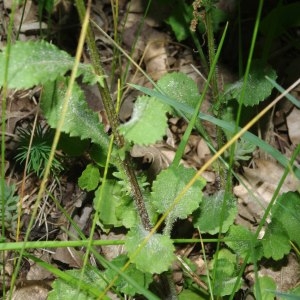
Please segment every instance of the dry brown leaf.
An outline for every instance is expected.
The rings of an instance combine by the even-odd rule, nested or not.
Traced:
[[[300,121],[299,123],[300,117],[300,110],[295,107],[294,107],[290,114],[286,117],[286,119],[288,130],[289,137],[291,141],[294,145],[296,145],[300,143]]]
[[[277,262],[273,262],[271,266],[270,265],[264,266],[263,264],[258,272],[259,276],[267,276],[272,278],[276,283],[277,289],[280,291],[286,291],[295,288],[299,282],[300,278],[299,265],[299,261],[294,253],[290,253],[283,261]],[[247,279],[251,282],[255,282],[255,273],[256,272],[252,271],[247,274]]]
[[[156,1],[152,2],[146,17],[144,19],[145,9],[148,5],[148,0],[131,0],[128,4],[127,8],[128,10],[128,14],[126,22],[128,25],[128,27],[133,25],[135,23],[134,20],[138,20],[138,23],[142,21],[152,27],[156,27],[160,26],[162,22],[168,15],[171,8],[169,4],[169,6],[164,3],[163,5],[159,2],[161,1]],[[135,15],[134,19],[131,15]]]
[[[23,34],[21,35],[20,35],[19,39],[24,40],[32,39],[32,34],[30,37],[30,34],[35,33],[39,33],[40,29],[47,29],[47,24],[38,20],[38,7],[34,2],[30,0],[31,1],[26,1],[25,5],[19,7],[16,11],[14,17],[14,27],[16,31],[21,31],[19,32]]]
[[[155,145],[146,147],[138,145],[134,145],[131,151],[131,156],[137,158],[143,158],[143,163],[146,163],[151,164],[149,169],[148,170],[148,174],[149,174],[151,178],[155,178],[156,175],[163,169],[167,168],[173,160],[175,153],[169,149],[165,148],[162,146]]]
[[[50,289],[50,284],[48,287],[43,280],[38,282],[36,281],[32,282],[28,281],[30,282],[26,282],[26,285],[19,288],[13,293],[13,295],[12,299],[15,300],[21,300],[19,299],[26,300],[46,300]]]
[[[53,274],[49,271],[35,262],[31,260],[30,261],[30,268],[26,276],[26,280],[30,281],[37,280],[35,281],[40,280],[51,279],[53,278]],[[50,264],[52,255],[48,252],[42,251],[39,249],[34,252],[35,256],[44,261]]]
[[[151,14],[151,8],[150,12],[146,18],[144,19],[145,1],[141,0],[133,0],[128,6],[128,14],[126,17],[126,21],[122,35],[124,44],[130,49],[134,48],[133,60],[139,61],[141,56],[143,53],[143,59],[145,63],[147,72],[154,80],[158,80],[163,75],[167,73],[168,69],[168,53],[167,49],[168,35],[155,29],[162,21],[159,10],[154,12],[156,13]]]
[[[93,210],[92,207],[86,206],[82,208],[82,211],[80,216],[76,215],[73,218],[74,223],[78,226],[76,227],[82,230],[85,228],[88,223],[89,220]],[[71,225],[69,230],[72,236],[72,239],[76,239],[77,236],[78,238],[78,231]]]
[[[144,55],[144,59],[146,67],[146,70],[149,76],[151,76],[154,81],[156,81],[162,77],[163,75],[167,73],[169,68],[168,65],[168,57],[166,43],[167,40],[166,35],[162,34],[158,35],[159,34],[154,34],[148,39]]]
[[[111,260],[124,253],[125,252],[124,245],[109,245],[101,247],[102,253],[105,258],[109,260]],[[125,233],[122,233],[118,234],[112,231],[111,231],[107,234],[102,233],[101,235],[101,239],[104,240],[123,240],[125,237]]]
[[[211,157],[211,153],[207,145],[207,144],[204,139],[201,138],[197,146],[197,151],[198,157],[199,157],[201,161],[205,162]]]
[[[275,162],[257,159],[255,160],[256,168],[252,169],[245,167],[243,176],[240,177],[243,183],[233,188],[234,193],[244,205],[248,207],[253,217],[260,219],[263,214],[265,209],[272,198],[284,171],[283,167]],[[300,181],[296,177],[289,173],[280,191],[280,194],[290,191],[297,191],[300,186]]]
[[[32,118],[34,113],[36,113],[36,106],[32,98],[30,90],[26,91],[16,92],[10,91],[7,100],[7,108],[5,113],[6,115],[6,131],[5,135],[6,145],[6,150],[13,150],[16,145],[16,126],[19,121],[26,118]],[[2,109],[0,107],[0,113],[2,113]]]
[[[69,247],[65,248],[57,248],[57,249],[53,255],[53,259],[54,259],[67,265],[72,268],[81,268],[83,265],[83,260],[84,254],[82,251],[78,251],[76,250],[72,247]]]

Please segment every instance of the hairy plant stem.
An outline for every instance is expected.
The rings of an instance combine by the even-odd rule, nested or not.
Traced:
[[[208,7],[206,7],[205,20],[205,24],[207,33],[208,45],[208,49],[209,61],[211,67],[215,58],[215,43],[214,39],[213,26],[212,11],[209,6],[213,3],[209,3]],[[214,107],[217,111],[217,118],[221,118],[223,111],[223,106],[220,99],[219,94],[218,80],[217,69],[215,69],[212,76],[210,83],[211,83],[212,96],[213,104],[214,102]],[[228,180],[224,167],[223,168],[219,162],[217,165],[220,180],[219,183],[219,188],[224,189]],[[216,130],[217,140],[218,150],[224,145],[225,141],[224,134],[221,128],[217,126]]]
[[[128,178],[131,186],[131,189],[142,224],[145,229],[150,231],[152,227],[150,221],[141,190],[134,172],[130,156],[127,153],[123,161],[120,157],[116,157],[116,165],[122,169]],[[103,86],[98,82],[98,88],[101,95],[102,99],[111,128],[114,135],[116,145],[118,149],[124,148],[125,142],[123,136],[119,133],[117,129],[119,125],[119,121],[109,90],[107,82],[104,77]],[[95,43],[95,39],[94,34],[89,23],[86,39],[90,52],[91,62],[97,75],[101,76],[105,76],[101,63],[98,50]],[[83,0],[76,0],[76,5],[79,17],[82,22],[86,11]]]

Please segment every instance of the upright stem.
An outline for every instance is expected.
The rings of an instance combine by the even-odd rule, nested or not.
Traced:
[[[204,9],[206,10],[205,17],[205,21],[207,33],[208,45],[209,62],[211,67],[215,58],[215,45],[213,29],[213,23],[211,11],[212,11],[209,6],[213,4],[209,2],[207,7]],[[223,106],[220,100],[218,83],[217,68],[213,72],[211,80],[210,81],[212,89],[212,98],[214,106],[217,111],[217,118],[221,118],[223,111]],[[218,166],[218,172],[220,177],[219,188],[225,188],[226,182],[226,175],[224,169],[219,163]],[[224,134],[221,128],[217,127],[216,131],[218,150],[224,145],[225,138],[224,140]]]
[[[122,168],[125,174],[128,176],[131,188],[138,212],[139,215],[144,228],[147,230],[151,230],[152,227],[150,221],[141,190],[139,185],[135,174],[133,170],[132,163],[129,155],[126,155],[124,160],[118,157],[117,158],[117,162],[118,167]],[[101,95],[102,99],[111,128],[115,138],[115,142],[116,146],[120,149],[125,145],[124,138],[118,131],[119,121],[111,96],[109,90],[107,82],[104,77],[103,86],[98,82],[98,88]],[[92,64],[97,75],[101,76],[105,75],[101,63],[98,50],[95,43],[95,39],[94,34],[89,23],[86,37],[88,46],[90,51],[90,56]],[[77,11],[82,22],[86,11],[83,0],[76,0]]]
[[[131,160],[128,153],[127,153],[125,158],[122,162],[121,160],[121,165],[123,168],[125,173],[128,177],[130,181],[131,185],[131,189],[134,197],[135,202],[140,218],[144,228],[149,231],[153,228],[150,222],[149,216],[147,211],[142,193],[136,177],[132,166]]]

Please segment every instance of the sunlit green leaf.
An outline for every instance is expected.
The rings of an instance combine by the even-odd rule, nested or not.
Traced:
[[[164,105],[153,97],[143,96],[137,98],[137,100],[135,104],[131,119],[126,123],[119,126],[120,133],[124,136],[127,140],[132,141],[136,144],[144,145],[148,145],[156,142],[162,139],[166,133],[167,123],[167,119],[166,112]]]
[[[283,258],[284,256],[290,252],[291,246],[289,242],[289,237],[283,225],[275,219],[273,219],[271,223],[267,226],[265,234],[262,240],[263,249],[264,255],[267,258],[273,258],[274,260],[278,260]]]
[[[275,297],[276,284],[274,280],[272,278],[265,276],[261,277],[258,277],[258,281],[255,282],[254,287],[254,294],[256,298],[256,299],[273,300]]]
[[[152,280],[152,275],[149,273],[142,272],[136,268],[134,264],[130,264],[125,270],[124,273],[141,286],[147,289]],[[133,296],[137,293],[136,289],[124,278],[119,275],[114,284],[117,290],[123,293],[128,295]],[[129,259],[124,255],[120,255],[111,261],[113,264],[120,269],[122,269]],[[110,282],[114,279],[117,274],[113,269],[107,269],[104,274],[108,282]]]
[[[95,166],[92,164],[88,164],[86,168],[82,173],[78,180],[79,187],[88,191],[91,191],[96,189],[100,181],[100,175],[99,168]]]
[[[250,261],[259,259],[262,255],[262,251],[260,242],[254,240],[254,233],[251,232],[246,228],[242,226],[238,225],[232,225],[230,228],[226,237],[226,245],[230,248],[239,256],[243,258],[244,258],[248,255],[250,255]]]
[[[167,169],[162,171],[157,177],[153,184],[152,193],[152,202],[156,209],[160,213],[165,213],[172,205],[174,200],[177,196],[183,189],[186,185],[196,174],[194,170],[186,168],[181,165],[177,167],[172,166]],[[189,190],[185,193],[177,204],[170,211],[168,216],[171,220],[182,219],[186,218],[190,214],[199,207],[199,205],[202,200],[202,190],[205,185],[204,179],[198,178]]]
[[[287,233],[290,240],[294,242],[300,247],[300,237],[299,233],[300,223],[300,197],[299,193],[295,192],[289,192],[281,195],[277,200],[272,210],[272,221],[275,221],[282,225],[282,227]]]
[[[106,180],[105,184],[100,186],[97,190],[95,194],[94,203],[94,208],[98,208],[100,221],[106,226],[112,226],[118,227],[122,225],[122,223],[116,216],[116,207],[122,197],[128,197],[121,192],[121,188],[115,180]],[[101,193],[102,193],[102,197],[100,198]]]
[[[101,146],[104,151],[107,151],[109,142],[109,138],[105,132],[103,126],[99,121],[98,115],[89,108],[85,99],[82,91],[76,83],[75,83],[72,90],[72,94],[69,100],[68,110],[67,111],[62,129],[63,132],[70,134],[70,136],[77,136],[83,139],[90,139],[95,143]],[[54,82],[46,82],[43,87],[40,105],[45,117],[52,128],[56,128],[61,117],[61,113],[68,84],[68,78],[61,78]]]
[[[186,74],[179,72],[178,73],[174,72],[175,73],[168,73],[158,80],[157,85],[160,91],[167,96],[173,99],[175,99],[180,103],[188,105],[193,108],[196,106],[200,98],[198,88],[194,80]]]
[[[71,277],[77,280],[70,281],[66,281],[60,278],[56,279],[52,284],[53,290],[49,292],[47,299],[52,300],[58,300],[62,299],[71,300],[77,299],[82,300],[90,300],[99,298],[96,295],[100,293],[101,289],[104,290],[106,286],[106,283],[100,275],[90,268],[86,268],[82,275],[82,270],[71,270],[65,271],[66,275],[73,276]],[[86,290],[80,290],[80,282],[84,282],[85,286],[89,286],[90,291],[94,293],[90,293]],[[96,288],[99,292],[95,295],[95,293]]]
[[[48,81],[54,81],[57,77],[62,76],[69,70],[71,70],[74,64],[74,58],[72,57],[66,52],[59,49],[55,46],[45,41],[30,41],[22,42],[18,41],[11,46],[9,56],[9,60],[7,84],[9,88],[14,88],[18,89],[25,88],[29,88],[35,85],[46,83]],[[81,74],[85,76],[83,81],[94,83],[98,81],[99,79],[94,72],[91,65],[80,64],[79,67],[77,77]],[[5,66],[5,61],[7,61],[7,48],[5,48],[3,52],[0,53],[0,86],[2,86],[4,82]]]
[[[226,232],[233,222],[237,213],[236,199],[231,195],[225,195],[224,191],[220,191],[211,196],[205,196],[198,210],[194,214],[193,222],[195,227],[200,229],[201,233],[206,233],[215,234],[219,232],[222,223],[222,232]]]
[[[131,261],[135,263],[138,269],[144,272],[148,272],[152,274],[157,273],[161,273],[168,270],[168,269],[175,258],[173,253],[175,249],[172,240],[167,236],[162,235],[157,233],[154,234],[148,239],[150,232],[146,230],[139,226],[138,226],[131,229],[127,235],[125,246],[131,259]],[[147,239],[147,243],[144,244],[145,239]]]
[[[238,100],[242,104],[246,106],[253,106],[266,99],[271,93],[273,86],[264,76],[267,76],[274,80],[277,78],[276,72],[270,67],[265,67],[261,65],[258,62],[253,64],[246,82],[244,84],[244,77],[232,84],[228,86],[225,92],[225,97],[228,99],[233,98]],[[244,91],[242,95],[243,88]],[[243,96],[243,98],[240,97]]]
[[[234,294],[233,290],[235,286],[237,280],[239,280],[238,288],[242,285],[242,280],[237,277],[237,262],[236,255],[232,254],[229,250],[225,249],[221,249],[218,254],[214,255],[214,258],[211,263],[210,267],[214,269],[213,271],[215,275],[215,277],[213,289],[213,293],[218,296],[224,296]]]

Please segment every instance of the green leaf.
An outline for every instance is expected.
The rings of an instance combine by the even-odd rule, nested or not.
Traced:
[[[169,237],[156,233],[154,234],[148,239],[150,232],[146,230],[140,226],[134,228],[130,230],[127,236],[125,243],[125,247],[127,250],[132,262],[136,264],[137,268],[143,272],[148,272],[152,274],[157,273],[159,274],[163,272],[168,270],[175,258],[173,253],[175,249],[172,241]],[[144,240],[147,239],[147,243],[144,245]]]
[[[97,187],[100,181],[100,173],[98,167],[97,167],[92,164],[88,164],[86,168],[82,173],[78,180],[79,187],[82,189],[89,191],[95,190]]]
[[[124,273],[137,283],[139,285],[147,289],[149,285],[152,281],[152,276],[150,273],[146,273],[142,272],[136,268],[134,264],[130,264],[126,269]],[[127,295],[134,296],[138,291],[124,278],[119,275],[117,279],[114,284],[114,285],[118,291]],[[119,256],[112,260],[112,262],[117,268],[122,269],[128,260],[127,256],[123,255],[119,255]],[[114,279],[117,274],[113,269],[107,269],[104,274],[108,282],[110,282]]]
[[[94,208],[99,210],[99,218],[102,224],[108,226],[112,225],[118,227],[123,224],[117,219],[116,214],[116,207],[120,198],[122,194],[125,195],[121,191],[121,187],[117,184],[115,180],[106,180],[102,193],[102,197],[100,199],[100,193],[103,186],[101,185],[97,190],[95,194],[94,203]]]
[[[193,290],[188,289],[184,289],[178,296],[178,299],[181,300],[206,300],[208,299],[207,295],[203,293],[205,295],[199,295],[201,294],[191,291]]]
[[[132,228],[139,220],[135,204],[132,198],[127,196],[128,197],[121,197],[117,203],[116,206],[116,216],[119,221],[127,228]],[[149,196],[147,193],[143,193],[145,205],[150,219],[150,224],[155,224],[157,220],[158,214],[154,210],[153,206],[150,202]]]
[[[98,210],[100,223],[106,227],[110,227],[112,226],[117,227],[124,226],[127,228],[132,228],[139,220],[137,213],[136,207],[133,200],[131,196],[126,193],[123,188],[119,181],[108,179],[105,184],[100,186],[97,190],[95,194],[94,203],[94,208]],[[151,221],[154,224],[158,216],[153,213],[153,209],[147,199],[146,195],[144,195],[146,207]],[[100,194],[102,188],[103,190],[101,200],[100,198]]]
[[[267,76],[274,80],[277,78],[276,72],[270,67],[263,67],[258,62],[253,64],[249,74],[248,79],[246,83],[244,83],[244,77],[232,84],[228,86],[224,94],[227,99],[237,99],[237,101],[246,106],[252,106],[256,105],[260,102],[267,98],[272,93],[273,85],[264,77]],[[243,88],[244,90],[244,96],[245,97],[241,98]]]
[[[173,99],[176,99],[179,103],[188,105],[193,108],[196,106],[200,98],[197,85],[193,79],[187,75],[179,72],[177,73],[169,73],[165,75],[157,81],[157,86],[164,94]],[[176,106],[173,107],[176,109]]]
[[[234,161],[244,160],[248,160],[252,157],[253,153],[256,148],[256,144],[255,144],[251,141],[248,140],[243,137],[242,137],[235,143],[234,156]],[[233,126],[235,126],[235,116],[233,113],[233,108],[229,106],[227,106],[224,110],[224,112],[221,119],[227,122]],[[224,132],[228,141],[237,133],[233,132],[226,129],[223,129]],[[229,157],[229,152],[228,154],[227,154]]]
[[[89,148],[90,148],[90,140],[86,139],[82,140],[78,137],[71,137],[67,134],[62,132],[60,136],[59,142],[57,148],[61,150],[66,154],[69,156],[76,157],[83,155],[84,151]]]
[[[254,234],[244,227],[239,225],[232,225],[230,228],[228,233],[226,237],[226,245],[230,248],[239,256],[243,258],[245,258],[248,254],[250,250],[251,255],[250,259],[251,261],[259,259],[262,255],[262,251],[260,242],[258,241],[253,241],[254,239]]]
[[[103,125],[99,123],[99,116],[89,108],[85,99],[82,91],[76,83],[74,83],[71,96],[69,100],[69,104],[62,130],[64,132],[70,134],[70,136],[78,136],[82,139],[90,139],[95,143],[101,146],[104,151],[107,152],[109,142],[109,138],[104,131]],[[48,82],[44,84],[43,89],[40,106],[49,124],[52,128],[56,128],[60,117],[68,84],[68,78],[59,78],[61,79],[55,82]]]
[[[166,132],[167,124],[167,120],[166,111],[163,104],[156,99],[152,97],[144,96],[139,96],[135,104],[131,119],[126,123],[119,126],[120,133],[128,140],[134,142],[135,144],[146,145],[152,144],[162,139]]]
[[[276,283],[275,282],[272,278],[265,276],[257,278],[259,280],[255,282],[254,287],[254,291],[255,299],[274,300],[275,298]]]
[[[175,5],[172,6],[173,8],[169,16],[166,20],[166,23],[170,25],[175,35],[177,40],[180,41],[184,40],[191,35],[190,28],[190,24],[193,17],[193,6],[183,1],[177,1]],[[211,8],[206,6],[206,10],[210,10],[212,23],[214,32],[218,31],[227,19],[227,14],[223,10],[219,9],[212,5],[211,4]],[[205,24],[203,22],[199,16],[197,18],[198,23],[197,30],[201,34],[205,32],[206,28]]]
[[[254,150],[256,149],[256,145],[255,145],[249,141],[248,141],[243,138],[241,138],[235,145],[234,159],[235,161],[242,160],[249,160],[253,155]]]
[[[213,6],[209,9],[211,9],[211,14],[213,26],[213,31],[216,32],[223,28],[224,24],[228,19],[229,15],[222,9],[217,8],[216,6]]]
[[[272,210],[272,217],[271,222],[277,222],[282,225],[282,227],[287,233],[289,239],[295,242],[300,248],[300,237],[299,233],[300,223],[300,197],[299,193],[295,192],[289,192],[281,195],[277,200]]]
[[[128,196],[123,196],[117,201],[115,211],[116,217],[120,224],[121,223],[124,227],[128,228],[132,228],[138,221],[137,210],[132,198]]]
[[[183,1],[179,1],[174,5],[170,15],[166,20],[166,23],[170,25],[178,41],[182,41],[190,36],[190,30],[189,28],[190,24],[189,24],[192,17],[192,6],[187,4]]]
[[[91,143],[88,152],[92,160],[98,165],[102,167],[105,167],[107,158],[107,153],[104,151],[103,150],[99,144]]]
[[[295,3],[291,3],[287,5],[282,5],[278,6],[269,13],[267,15],[261,22],[260,29],[263,34],[267,36],[271,34],[271,38],[276,38],[283,34],[288,28],[300,26],[300,20],[299,18],[300,4],[296,2]],[[270,30],[270,26],[273,26],[272,30]]]
[[[290,252],[291,246],[289,242],[289,237],[281,222],[278,222],[278,220],[272,218],[272,222],[268,225],[264,236],[262,240],[263,249],[263,253],[266,258],[272,258],[275,260],[279,260],[283,258],[284,256]]]
[[[5,182],[3,178],[0,178],[0,195],[2,204],[0,207],[0,214],[4,220],[5,229],[13,232],[16,230],[18,223],[18,212],[17,214],[18,209],[19,197],[17,194],[17,190],[15,184],[9,185]],[[1,189],[4,188],[4,190]]]
[[[80,270],[70,270],[63,272],[70,277],[70,276],[76,280],[66,281],[60,278],[56,279],[52,284],[53,290],[49,292],[47,300],[58,300],[63,299],[68,300],[72,300],[76,299],[81,300],[86,300],[99,299],[95,295],[95,291],[100,289],[104,290],[106,286],[106,282],[102,278],[102,277],[91,268],[86,268],[82,276],[81,277],[82,271]],[[83,282],[85,286],[89,286],[89,290],[91,290],[92,294],[87,292],[80,289],[80,282]]]
[[[183,189],[190,180],[194,177],[196,173],[193,169],[189,169],[180,165],[177,167],[172,166],[167,169],[162,171],[157,177],[153,184],[152,191],[152,202],[158,213],[165,213],[170,207],[177,196]],[[202,190],[205,185],[205,180],[199,177],[192,186],[183,196],[177,204],[173,207],[168,216],[171,220],[175,221],[177,218],[182,219],[186,218],[190,214],[199,207],[199,205],[202,200]]]
[[[214,269],[215,276],[213,284],[213,291],[215,295],[220,296],[224,296],[233,294],[233,289],[235,285],[237,280],[240,280],[239,285],[237,286],[241,286],[242,282],[236,275],[237,275],[237,267],[236,262],[237,260],[236,255],[232,254],[229,250],[225,249],[221,249],[218,253],[218,255],[215,255],[210,267]]]
[[[74,64],[74,59],[68,53],[58,49],[56,46],[44,41],[31,41],[23,42],[17,41],[11,48],[9,55],[8,80],[8,87],[18,89],[25,88],[29,88],[35,85],[46,83],[46,82],[55,80],[58,76],[62,76],[69,70],[71,70]],[[88,65],[80,64],[79,67],[77,77],[81,74],[85,76],[83,80],[85,82],[89,82],[93,83],[99,80],[98,76],[96,76],[90,64]],[[0,85],[4,85],[5,62],[7,59],[7,48],[5,48],[3,52],[0,53]]]
[[[199,228],[202,233],[206,233],[215,234],[220,231],[220,226],[222,223],[222,233],[226,232],[233,223],[234,220],[237,213],[236,199],[232,196],[227,194],[226,197],[224,191],[218,191],[215,195],[211,196],[205,196],[202,201],[198,210],[194,214],[193,222],[195,228]]]
[[[273,215],[272,219],[278,219],[282,223],[284,228],[287,232],[290,240],[294,241],[300,248],[300,239],[299,232],[298,228],[300,228],[300,197],[299,193],[295,192],[289,192],[281,195],[278,199],[272,211],[272,215]]]

